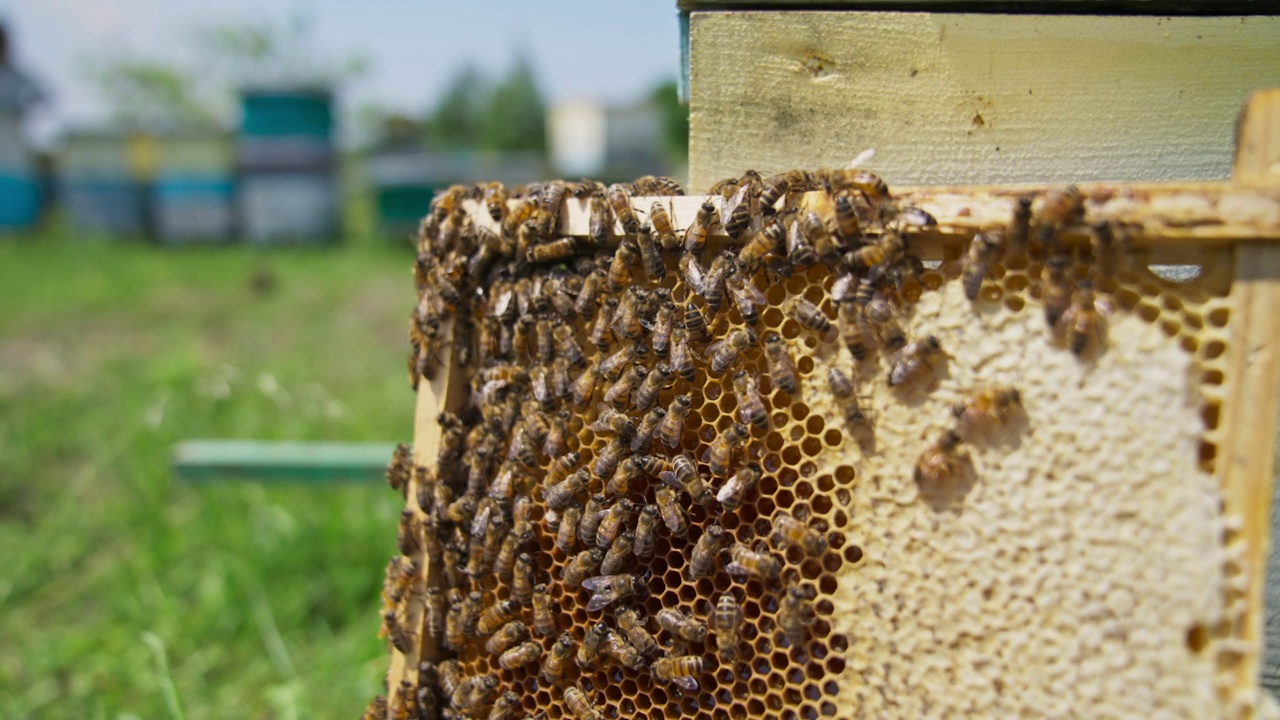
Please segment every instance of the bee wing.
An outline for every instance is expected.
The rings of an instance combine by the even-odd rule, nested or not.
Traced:
[[[737,491],[740,484],[735,477],[732,477],[720,488],[716,495],[717,501],[723,504]]]
[[[725,570],[731,575],[741,578],[750,576],[750,572],[746,567],[736,562],[730,562],[725,566]]]
[[[666,470],[659,473],[659,479],[665,484],[677,490],[684,490],[684,486],[679,482],[674,471]]]
[[[722,339],[723,340],[718,340],[712,343],[706,348],[705,353],[708,358],[715,355],[721,347],[724,347],[726,340]],[[689,348],[692,352],[692,347]]]
[[[1102,315],[1109,316],[1115,314],[1115,307],[1107,298],[1099,297],[1095,299],[1095,307]]]
[[[847,164],[846,169],[854,169],[871,160],[877,151],[873,148],[868,148],[857,155]]]
[[[486,504],[481,511],[476,514],[471,523],[470,534],[474,537],[482,537],[487,529],[491,512],[491,505]]]
[[[699,688],[699,684],[695,678],[687,676],[677,676],[672,679],[673,684],[674,684],[687,692],[697,692]]]
[[[601,610],[609,605],[617,599],[614,594],[602,591],[596,591],[588,602],[587,607],[587,612],[593,612]]]
[[[611,585],[615,576],[609,575],[602,575],[600,576],[595,576],[584,579],[582,583],[583,588],[593,592]]]
[[[722,199],[721,204],[721,220],[723,225],[725,220],[729,218],[740,204],[746,200],[747,196],[751,189],[749,184],[742,186],[735,192],[733,196],[727,199]]]

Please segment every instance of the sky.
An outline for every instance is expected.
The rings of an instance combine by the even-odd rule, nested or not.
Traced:
[[[193,27],[266,19],[283,23],[301,11],[311,23],[311,43],[316,54],[343,57],[361,55],[371,62],[368,73],[342,90],[342,101],[349,109],[371,104],[417,115],[428,109],[456,68],[469,61],[498,74],[507,67],[521,48],[530,56],[549,102],[580,100],[621,103],[638,99],[661,80],[675,78],[679,69],[679,46],[675,0],[571,0],[553,3],[542,0],[309,0],[0,0],[0,15],[10,28],[14,62],[41,83],[51,99],[31,120],[31,129],[39,144],[49,144],[63,128],[104,121],[107,113],[85,69],[95,62],[120,56],[183,62]]]

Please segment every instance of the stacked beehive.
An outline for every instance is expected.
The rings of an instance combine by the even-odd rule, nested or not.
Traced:
[[[398,555],[388,568],[384,622],[395,650],[387,697],[374,702],[372,714],[462,717],[853,717],[1038,714],[1167,709],[1199,716],[1251,707],[1238,677],[1248,638],[1244,542],[1224,518],[1214,477],[1233,287],[1219,249],[1193,254],[1202,274],[1184,283],[1160,279],[1126,244],[1206,209],[1203,192],[1145,204],[1142,195],[1068,189],[1000,194],[957,212],[954,197],[896,197],[871,173],[843,170],[726,180],[704,202],[657,178],[622,186],[549,183],[508,193],[498,185],[455,188],[437,200],[421,231],[410,370],[422,398],[446,411],[394,460],[388,477],[406,498]],[[1275,197],[1215,195],[1207,212],[1256,202],[1253,218],[1275,212]],[[930,210],[950,219],[945,233],[934,225]],[[970,218],[968,232],[955,233],[954,218]]]

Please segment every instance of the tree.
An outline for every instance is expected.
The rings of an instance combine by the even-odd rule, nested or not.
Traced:
[[[435,108],[426,119],[426,140],[429,147],[440,149],[460,148],[473,149],[480,145],[482,119],[488,93],[488,81],[474,65],[468,63],[455,72]]]
[[[100,90],[108,102],[109,109],[114,120],[128,126],[189,126],[214,125],[221,113],[217,101],[194,75],[186,70],[154,61],[123,59],[105,65],[97,69],[95,74]]]
[[[668,81],[655,88],[650,95],[650,103],[659,111],[662,121],[662,139],[664,150],[673,161],[681,164],[687,162],[689,143],[689,131],[688,108],[680,103],[677,82]]]
[[[545,106],[540,94],[531,65],[526,56],[520,55],[502,81],[490,93],[483,117],[482,148],[498,151],[529,151],[546,152]]]

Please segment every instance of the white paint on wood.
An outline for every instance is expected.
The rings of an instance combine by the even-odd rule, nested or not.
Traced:
[[[766,173],[791,169],[841,166],[869,146],[877,150],[872,167],[892,184],[1003,183],[1047,181],[1157,181],[1227,178],[1232,165],[1232,125],[1250,90],[1280,84],[1280,17],[1121,17],[852,12],[694,12],[691,27],[691,187],[700,190],[751,167]]]

